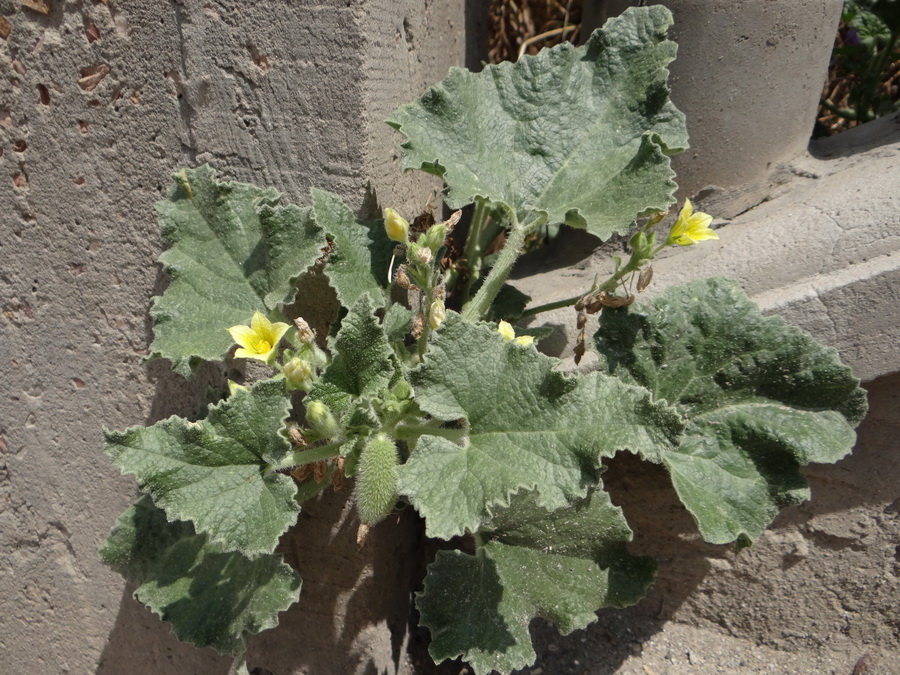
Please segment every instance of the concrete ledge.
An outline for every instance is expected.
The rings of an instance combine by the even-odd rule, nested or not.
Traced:
[[[811,147],[812,154],[797,159],[777,183],[770,186],[770,199],[730,221],[719,230],[720,239],[694,247],[668,251],[655,262],[654,284],[638,299],[647,301],[666,287],[712,276],[733,277],[766,313],[779,315],[810,332],[817,339],[836,348],[858,376],[866,381],[900,370],[900,301],[900,131],[900,115],[875,122]],[[538,305],[567,297],[589,288],[597,272],[603,277],[612,266],[607,252],[561,270],[552,259],[543,264],[546,271],[512,282]],[[549,352],[564,359],[570,357],[575,343],[574,310],[564,309],[538,316],[534,324],[549,323],[559,329],[549,342]]]

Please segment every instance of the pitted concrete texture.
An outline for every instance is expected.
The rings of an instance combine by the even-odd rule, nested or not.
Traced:
[[[209,161],[223,177],[277,187],[293,202],[306,202],[308,186],[340,192],[356,210],[374,208],[376,199],[408,211],[422,206],[438,183],[400,174],[394,153],[400,137],[382,122],[393,107],[413,98],[469,55],[464,0],[425,4],[412,0],[323,0],[319,2],[240,2],[236,0],[157,2],[50,1],[47,15],[12,0],[0,4],[12,30],[0,43],[4,77],[0,79],[0,226],[0,486],[0,583],[0,671],[7,673],[225,673],[228,660],[179,644],[160,621],[134,603],[120,578],[100,564],[96,551],[116,518],[137,495],[133,478],[120,476],[101,451],[101,429],[150,424],[171,414],[193,415],[209,383],[222,383],[222,369],[209,366],[190,384],[170,374],[166,363],[140,364],[152,337],[147,315],[151,296],[166,287],[156,263],[161,244],[153,203],[165,194],[172,171]],[[395,559],[408,534],[402,527],[384,528],[381,544],[360,552],[348,532],[352,518],[346,514],[336,522],[331,548],[324,535],[302,562],[306,604],[284,620],[300,629],[266,649],[283,667],[278,672],[348,673],[368,667],[392,670],[405,637],[405,625],[384,617],[406,616],[409,589],[400,564],[381,586],[371,583],[372,569]],[[342,515],[338,496],[308,508],[304,517],[315,523]]]

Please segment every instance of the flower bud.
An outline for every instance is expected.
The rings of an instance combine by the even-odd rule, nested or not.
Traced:
[[[515,338],[515,333],[513,328],[510,323],[502,319],[498,324],[497,331],[507,343]]]
[[[420,244],[429,248],[434,253],[443,246],[447,233],[447,225],[444,223],[439,223],[430,227],[420,241]]]
[[[437,299],[432,302],[429,315],[429,322],[432,329],[437,330],[446,318],[446,312],[444,303],[441,299]]]
[[[290,386],[290,388],[308,390],[314,376],[314,370],[311,364],[304,360],[295,357],[283,366],[283,372]]]
[[[642,231],[637,231],[631,238],[629,242],[630,247],[635,256],[642,258],[647,257],[648,253],[648,246],[647,235]]]
[[[339,425],[328,407],[320,401],[311,401],[306,408],[306,420],[312,429],[324,438],[330,439],[338,436],[340,432]]]
[[[391,240],[404,244],[408,242],[409,223],[393,209],[389,208],[385,208],[383,212],[384,218],[384,225],[386,233]]]
[[[406,380],[401,378],[394,386],[392,390],[393,395],[398,399],[402,400],[411,398],[412,394],[412,389],[410,385]]]

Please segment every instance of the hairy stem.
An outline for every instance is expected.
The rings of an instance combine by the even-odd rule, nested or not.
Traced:
[[[527,225],[520,224],[514,214],[510,213],[511,223],[506,242],[487,278],[473,299],[463,307],[462,316],[465,321],[473,323],[483,318],[487,313],[496,296],[508,277],[524,246],[525,240],[531,232],[542,224],[543,219]]]
[[[283,461],[269,466],[265,473],[271,473],[275,471],[310,463],[338,456],[344,441],[338,441],[310,449],[300,450],[293,453]]]
[[[479,278],[484,249],[484,243],[482,239],[482,235],[490,210],[484,200],[478,200],[476,204],[466,241],[464,255],[468,272],[464,290],[463,302],[468,301],[473,283]]]

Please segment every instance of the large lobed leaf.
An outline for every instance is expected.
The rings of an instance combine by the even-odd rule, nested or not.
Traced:
[[[150,313],[154,320],[155,338],[150,348],[152,356],[170,359],[176,372],[187,376],[201,360],[221,360],[234,343],[226,330],[230,326],[247,323],[256,310],[273,317],[279,303],[290,303],[296,293],[293,280],[314,264],[326,242],[309,209],[279,205],[280,195],[275,189],[262,190],[252,185],[216,181],[214,170],[207,166],[174,174],[175,184],[167,199],[157,204],[164,239],[172,246],[159,257],[172,281],[165,293],[156,298]]]
[[[325,264],[324,270],[343,307],[350,308],[367,292],[373,298],[383,298],[388,281],[388,267],[395,244],[386,235],[382,221],[363,223],[358,222],[350,209],[337,195],[313,188],[311,195],[316,222],[324,229],[333,245]]]
[[[809,490],[797,467],[812,462],[835,462],[850,451],[856,438],[853,429],[866,413],[865,392],[832,348],[824,347],[797,328],[776,317],[765,318],[731,280],[711,279],[669,289],[649,307],[603,311],[595,342],[606,371],[626,382],[644,386],[685,415],[688,423],[679,446],[662,454],[680,498],[693,515],[705,539],[714,543],[752,540],[764,530],[781,507],[808,499]]]
[[[335,411],[343,413],[348,409],[353,401],[360,398],[371,398],[379,395],[393,383],[398,374],[399,365],[383,328],[374,314],[376,308],[368,294],[364,294],[356,301],[342,321],[340,330],[330,346],[334,356],[331,363],[323,373],[310,394],[311,399],[321,400]]]
[[[146,494],[121,516],[100,550],[100,558],[137,588],[134,596],[165,620],[171,622],[176,637],[200,647],[211,647],[222,653],[240,653],[244,651],[244,635],[259,633],[278,624],[277,614],[298,600],[301,582],[297,574],[276,555],[265,555],[250,559],[238,552],[224,550],[221,546],[209,542],[207,535],[198,535],[190,523],[178,521],[168,522],[165,514]]]
[[[267,471],[268,466],[284,458],[292,447],[281,433],[291,404],[281,381],[266,380],[258,383],[250,390],[238,390],[230,399],[210,408],[207,418],[198,422],[190,422],[174,416],[147,428],[134,427],[122,432],[105,432],[105,450],[113,462],[124,473],[134,474],[141,486],[172,520],[192,521],[197,531],[209,535],[211,541],[226,550],[236,550],[250,556],[273,551],[279,538],[295,521],[299,508],[294,499],[296,487],[291,477]]]
[[[668,156],[688,146],[684,117],[668,99],[666,65],[675,57],[676,45],[665,37],[672,18],[668,10],[660,6],[628,10],[594,33],[583,48],[566,43],[512,63],[486,67],[480,74],[453,68],[447,78],[427,91],[420,101],[400,107],[387,121],[408,138],[402,147],[405,168],[421,168],[442,177],[448,186],[446,202],[455,209],[479,199],[509,206],[521,222],[543,214],[550,223],[566,222],[604,239],[628,229],[637,215],[668,209],[676,186]]]
[[[461,423],[468,432],[461,446],[438,436],[422,436],[408,461],[397,469],[400,490],[426,519],[428,536],[447,538],[478,529],[494,507],[507,505],[511,494],[523,489],[538,491],[537,505],[552,510],[569,504],[569,499],[584,496],[587,484],[593,482],[599,459],[625,449],[649,454],[674,447],[681,426],[678,414],[651,402],[648,391],[597,373],[575,378],[553,371],[556,360],[538,353],[535,349],[505,342],[493,326],[465,324],[457,314],[449,312],[421,367],[410,374],[420,408],[437,419]]]
[[[567,507],[550,512],[538,507],[533,494],[516,494],[509,507],[498,512],[478,535],[486,544],[479,547],[474,556],[455,551],[442,551],[429,567],[423,592],[416,597],[423,624],[429,627],[433,636],[429,650],[435,661],[462,656],[477,673],[508,672],[529,665],[536,659],[529,632],[530,620],[539,616],[555,623],[564,634],[588,625],[596,619],[595,611],[603,607],[620,607],[638,602],[652,580],[655,564],[651,558],[635,558],[624,550],[631,533],[619,508],[612,505],[606,492],[597,491]]]

